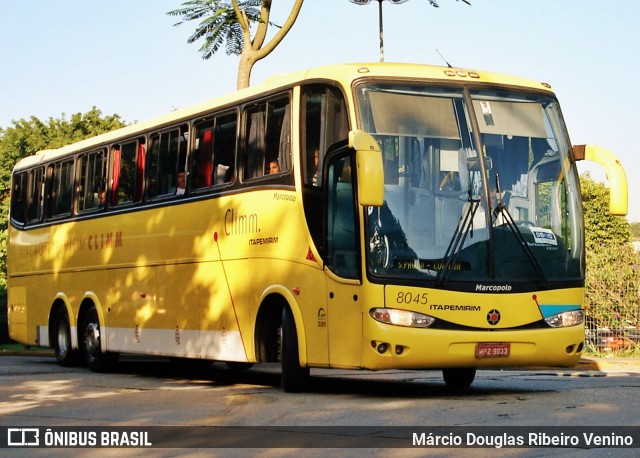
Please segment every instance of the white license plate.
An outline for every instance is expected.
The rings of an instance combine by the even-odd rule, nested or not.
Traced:
[[[495,358],[508,357],[510,354],[510,343],[477,343],[475,353],[476,358]]]

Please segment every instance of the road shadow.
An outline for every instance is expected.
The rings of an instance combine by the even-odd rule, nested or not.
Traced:
[[[319,370],[320,374],[313,369],[304,393],[324,395],[352,395],[368,397],[393,398],[438,397],[457,396],[455,397],[513,394],[537,393],[547,391],[542,387],[522,386],[519,382],[507,387],[504,382],[506,377],[483,378],[482,371],[477,372],[480,376],[469,389],[452,389],[447,387],[441,377],[440,371],[391,371],[384,373],[367,371]],[[278,364],[257,365],[245,370],[234,370],[227,367],[225,363],[177,362],[166,359],[152,360],[151,359],[122,359],[113,368],[112,373],[171,380],[189,381],[200,384],[204,382],[216,386],[243,386],[243,389],[266,388],[280,390],[280,369]]]
[[[514,372],[503,372],[479,371],[471,388],[455,390],[447,387],[442,378],[441,372],[436,370],[404,371],[373,371],[313,369],[304,393],[322,395],[347,395],[393,399],[414,398],[472,397],[504,395],[509,394],[513,395],[554,391],[547,388],[545,384],[531,383]],[[245,390],[259,389],[281,390],[280,384],[281,374],[279,364],[261,364],[245,370],[230,369],[225,363],[193,360],[173,360],[162,358],[123,355],[110,369],[105,375],[149,378],[169,382],[191,383],[199,385],[208,384],[214,387],[226,387],[237,386]],[[41,365],[45,372],[72,374],[80,372],[90,372],[86,367],[60,367],[52,356],[42,355],[32,359],[32,364]],[[524,370],[520,375],[532,374]],[[40,371],[34,367],[31,371]]]

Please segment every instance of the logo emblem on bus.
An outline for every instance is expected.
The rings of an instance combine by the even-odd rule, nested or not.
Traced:
[[[500,312],[495,309],[490,310],[487,315],[487,320],[490,325],[497,325],[499,322],[501,318]]]

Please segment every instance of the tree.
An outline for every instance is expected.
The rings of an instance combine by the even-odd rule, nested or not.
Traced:
[[[43,149],[56,148],[121,127],[125,125],[117,114],[102,117],[101,111],[94,107],[85,114],[79,113],[73,114],[68,121],[64,115],[59,119],[50,118],[46,123],[36,117],[32,117],[28,120],[22,119],[13,122],[13,127],[8,128],[0,133],[0,191],[3,197],[8,192],[12,168],[18,160]]]
[[[603,183],[595,183],[587,173],[581,176],[581,186],[585,226],[585,237],[587,270],[585,283],[586,289],[585,309],[590,320],[588,324],[594,328],[606,327],[622,335],[626,326],[638,326],[640,319],[639,293],[640,289],[640,254],[633,251],[630,242],[631,237],[629,225],[625,218],[609,215],[609,192]]]
[[[105,116],[94,106],[90,111],[84,114],[80,113],[73,114],[68,121],[64,115],[59,119],[50,118],[46,123],[35,117],[13,121],[13,125],[5,129],[0,129],[0,343],[6,335],[6,271],[7,237],[9,205],[9,194],[11,183],[11,173],[14,166],[19,160],[40,150],[44,149],[55,148],[122,127],[126,125],[117,114]]]
[[[182,4],[181,8],[167,12],[172,16],[181,16],[183,20],[173,25],[178,26],[187,21],[202,19],[195,31],[188,39],[188,43],[193,43],[204,37],[204,43],[199,49],[204,59],[208,59],[217,52],[221,45],[226,41],[226,53],[240,56],[237,79],[237,89],[249,87],[251,72],[254,64],[271,53],[287,34],[296,20],[304,0],[296,0],[284,25],[280,27],[269,21],[272,4],[272,0],[229,0],[203,0],[191,0]],[[265,44],[266,36],[270,25],[278,27],[278,31],[272,39]],[[253,39],[250,31],[255,24]]]
[[[631,236],[630,227],[625,217],[614,216],[609,213],[609,191],[604,184],[595,182],[587,172],[581,176],[581,187],[584,215],[586,248],[593,250],[607,249],[611,245],[623,245],[629,243]]]

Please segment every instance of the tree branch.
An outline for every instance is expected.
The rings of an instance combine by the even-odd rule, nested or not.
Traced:
[[[295,22],[302,6],[304,0],[296,0],[286,21],[273,38],[263,47],[256,50],[257,54],[255,60],[260,60],[271,52],[279,44],[289,31]],[[268,1],[270,3],[271,0],[266,0],[265,3]]]
[[[260,19],[259,19],[255,37],[254,38],[252,44],[252,49],[257,50],[261,49],[264,43],[268,29],[270,12],[271,8],[272,0],[263,0],[260,12]]]
[[[248,18],[245,11],[240,9],[237,0],[232,0],[232,4],[236,15],[237,20],[243,32],[244,46],[245,49],[249,48],[251,45],[250,27]]]

